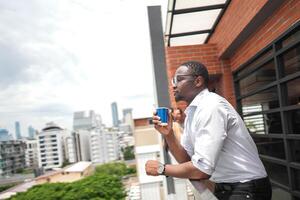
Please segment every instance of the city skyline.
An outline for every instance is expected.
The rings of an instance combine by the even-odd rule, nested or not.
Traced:
[[[3,38],[0,42],[0,126],[14,133],[14,122],[18,121],[22,124],[20,132],[27,132],[27,127],[30,125],[39,130],[49,121],[53,121],[70,130],[72,126],[72,114],[77,111],[86,110],[94,110],[101,115],[104,123],[108,125],[112,125],[110,103],[117,102],[119,109],[133,108],[133,118],[148,117],[152,115],[152,107],[154,103],[153,77],[147,11],[147,5],[162,5],[162,13],[166,11],[166,2],[160,0],[143,2],[136,0],[132,1],[126,0],[111,1],[104,4],[94,0],[80,2],[68,0],[60,1],[40,1],[32,0],[24,2],[14,0],[10,1],[0,2],[0,8],[2,12],[0,31]]]

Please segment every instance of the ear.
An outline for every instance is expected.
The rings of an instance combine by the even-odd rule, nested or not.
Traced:
[[[204,83],[204,78],[202,76],[198,76],[195,80],[195,82],[194,82],[197,88],[198,87],[203,87]]]

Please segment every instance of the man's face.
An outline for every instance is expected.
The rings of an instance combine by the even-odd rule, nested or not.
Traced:
[[[175,98],[175,101],[188,100],[189,100],[192,91],[194,87],[194,83],[193,83],[195,79],[195,75],[192,75],[188,68],[185,66],[180,66],[176,71],[172,81],[173,85],[173,89]]]

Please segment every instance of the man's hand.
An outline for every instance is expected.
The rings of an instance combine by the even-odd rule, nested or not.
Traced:
[[[145,165],[146,174],[152,176],[158,176],[159,174],[158,175],[159,162],[155,160],[148,160]]]
[[[168,114],[168,125],[166,126],[161,126],[160,124],[161,122],[159,116],[156,115],[156,112],[154,112],[152,117],[155,129],[165,136],[167,136],[171,134],[173,134],[173,130],[172,127],[173,121],[172,116],[170,111]]]

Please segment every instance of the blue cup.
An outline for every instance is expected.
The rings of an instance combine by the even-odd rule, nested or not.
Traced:
[[[159,125],[163,126],[167,126],[168,124],[168,115],[169,117],[168,112],[169,111],[168,108],[164,107],[159,107],[156,109],[157,115],[158,116],[160,117],[161,124]]]

